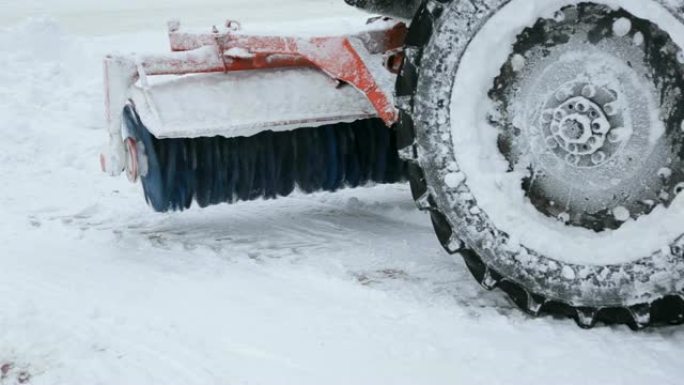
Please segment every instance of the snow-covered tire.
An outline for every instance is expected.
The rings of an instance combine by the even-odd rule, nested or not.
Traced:
[[[663,0],[597,0],[590,2],[568,0],[426,0],[415,15],[406,41],[404,65],[395,88],[401,117],[397,126],[400,156],[408,161],[412,193],[420,209],[429,210],[439,241],[449,253],[462,255],[475,278],[487,289],[500,288],[523,310],[534,316],[543,314],[572,318],[584,329],[600,323],[629,325],[633,329],[684,322],[684,210],[682,188],[684,179],[684,116],[682,94],[684,30],[681,1]],[[629,39],[643,51],[644,63],[633,63],[603,47],[598,47],[624,62],[627,73],[636,66],[647,71],[637,72],[637,86],[649,79],[651,83],[641,96],[646,105],[654,93],[659,120],[631,121],[630,137],[642,145],[629,158],[638,172],[615,176],[613,184],[628,192],[605,200],[605,210],[595,209],[586,215],[567,202],[567,212],[557,211],[550,197],[543,204],[534,202],[539,196],[523,192],[524,180],[518,179],[520,194],[512,194],[506,183],[523,167],[535,168],[539,157],[521,150],[511,156],[511,142],[516,140],[508,130],[527,125],[505,115],[500,88],[511,87],[506,97],[516,98],[525,80],[505,80],[523,67],[532,45],[540,48],[539,63],[568,41],[561,33],[535,40],[533,28],[567,26],[567,10],[582,23],[592,22],[592,12],[599,12],[600,26],[587,32],[585,37],[622,47],[622,38]],[[627,95],[621,107],[619,123],[607,106],[590,104],[597,91],[584,85],[577,88],[593,108],[605,114],[606,130],[597,128],[589,145],[608,143],[601,155],[582,158],[561,154],[576,169],[584,163],[595,168],[613,162],[611,151],[622,155],[631,144],[606,139],[618,123],[624,127],[637,114]],[[477,98],[485,95],[497,109],[490,109],[471,127],[472,117],[454,116],[456,112],[471,114],[462,105],[481,108]],[[656,181],[659,197],[654,203],[630,187],[635,179],[640,186]],[[480,60],[483,70],[460,73],[477,57],[477,49],[493,63]],[[567,94],[551,107],[544,105],[537,114],[541,116],[544,108],[566,109]],[[636,201],[650,203],[645,210],[629,210]],[[635,156],[659,160],[654,172],[650,161],[633,160]],[[646,130],[652,140],[638,142],[641,130]],[[558,248],[565,247],[581,251],[573,257]],[[568,194],[590,200],[592,194],[581,192]],[[665,127],[660,136],[651,135],[660,123]],[[503,203],[520,211],[496,210]],[[650,60],[656,46],[660,65]],[[643,234],[643,242],[630,239],[630,234]],[[486,35],[488,28],[498,34],[498,40]],[[484,90],[463,87],[489,84]],[[497,71],[493,75],[486,70],[494,64]],[[510,226],[520,219],[519,230]],[[616,249],[625,253],[617,259]],[[621,74],[614,77],[626,83]],[[480,144],[490,150],[475,148]]]

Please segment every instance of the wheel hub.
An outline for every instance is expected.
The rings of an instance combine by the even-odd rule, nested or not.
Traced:
[[[623,120],[621,115],[605,100],[610,100],[611,93],[603,87],[598,87],[584,83],[577,83],[559,90],[548,98],[539,120],[544,142],[548,150],[569,166],[578,167],[594,167],[603,164],[614,156],[623,142],[630,137],[614,135],[613,124],[618,124]],[[614,115],[609,119],[605,111],[611,111]],[[591,98],[598,96],[596,104]]]

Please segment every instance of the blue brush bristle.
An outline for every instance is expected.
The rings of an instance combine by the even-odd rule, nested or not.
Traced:
[[[366,120],[284,132],[263,132],[253,136],[232,138],[216,137],[169,139],[158,139],[149,133],[132,106],[127,106],[123,112],[125,125],[136,139],[144,144],[148,160],[148,174],[141,178],[146,199],[157,212],[188,209],[194,200],[201,207],[222,203],[228,203],[289,195],[297,187],[304,192],[331,191],[373,183],[396,183],[406,180],[406,166],[397,156],[395,132],[378,119]]]

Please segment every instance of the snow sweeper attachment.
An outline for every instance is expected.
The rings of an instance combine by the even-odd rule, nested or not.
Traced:
[[[125,170],[131,182],[141,178],[147,202],[157,211],[181,210],[189,207],[194,199],[201,207],[219,203],[289,195],[296,187],[306,192],[321,190],[331,191],[371,183],[394,183],[405,179],[405,165],[397,156],[395,133],[388,127],[398,118],[393,99],[393,90],[406,28],[404,24],[383,17],[361,22],[346,20],[341,27],[333,28],[326,23],[318,35],[287,34],[284,30],[249,33],[242,30],[239,23],[229,20],[221,30],[215,27],[207,33],[185,32],[177,21],[169,22],[169,35],[172,54],[108,56],[105,61],[106,113],[110,139],[108,150],[101,158],[102,168],[113,176]],[[325,29],[339,32],[327,34]]]
[[[158,211],[185,209],[195,200],[201,205],[284,195],[297,188],[307,192],[408,179],[418,207],[429,214],[440,242],[448,253],[462,256],[468,269],[485,289],[502,289],[526,314],[571,317],[584,329],[600,323],[626,324],[635,329],[684,321],[684,0],[424,0],[346,0],[365,9],[412,20],[409,28],[389,19],[339,27],[324,21],[327,32],[291,35],[276,26],[273,32],[249,33],[233,21],[220,30],[195,34],[181,31],[177,22],[170,24],[171,55],[109,56],[105,63],[110,147],[102,158],[103,168],[114,175],[126,171],[131,180],[141,178],[147,200]]]

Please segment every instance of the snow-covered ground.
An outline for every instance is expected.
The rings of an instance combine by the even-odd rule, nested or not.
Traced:
[[[0,383],[67,384],[560,384],[680,384],[683,377],[684,328],[664,328],[635,333],[624,327],[579,330],[571,320],[529,319],[498,294],[485,292],[472,280],[461,261],[445,254],[437,244],[427,217],[415,210],[406,186],[390,186],[235,205],[163,215],[152,212],[143,201],[140,186],[100,174],[97,157],[105,138],[102,115],[101,57],[108,51],[165,50],[164,18],[175,11],[196,26],[216,20],[217,14],[257,21],[353,15],[339,0],[238,0],[166,1],[6,0],[0,3],[0,103],[0,176]]]

